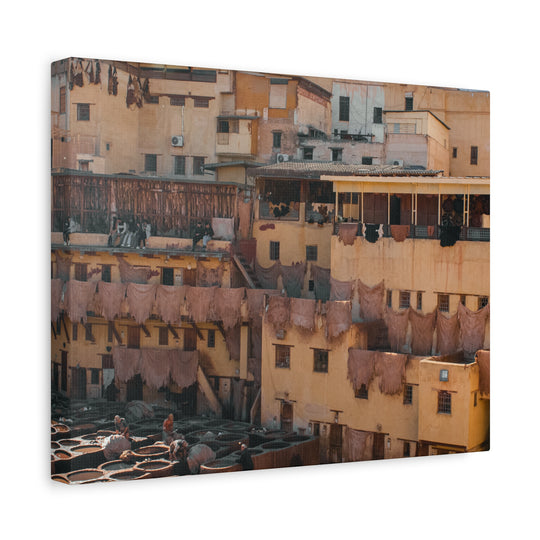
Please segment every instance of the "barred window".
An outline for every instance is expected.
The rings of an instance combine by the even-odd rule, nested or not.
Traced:
[[[359,389],[355,392],[355,398],[364,399],[368,399],[368,389],[365,384],[362,384]]]
[[[387,290],[386,295],[386,303],[387,307],[392,307],[392,292],[391,290]]]
[[[77,120],[80,121],[89,121],[90,119],[90,105],[88,104],[81,103],[77,104]]]
[[[314,367],[312,371],[322,373],[328,373],[328,351],[320,349],[314,349]]]
[[[316,245],[310,245],[306,246],[306,260],[309,261],[317,261],[318,255],[318,246]]]
[[[185,169],[186,161],[185,156],[175,156],[174,159],[174,174],[177,175],[185,175]]]
[[[442,312],[449,312],[449,295],[447,294],[438,294],[438,310]]]
[[[280,242],[270,241],[270,252],[269,257],[270,255],[270,260],[279,260],[280,256]]]
[[[410,307],[410,292],[408,291],[400,291],[400,295],[399,304],[400,309],[406,309]]]
[[[422,310],[422,292],[417,292],[417,309],[418,311]]]
[[[381,124],[382,122],[382,108],[380,107],[374,107],[373,113],[373,123],[377,124]]]
[[[208,108],[209,104],[210,98],[202,97],[194,97],[194,107],[199,108]]]
[[[413,109],[413,97],[406,97],[405,100],[405,111],[412,111]]]
[[[477,165],[478,163],[478,147],[476,146],[471,146],[470,164],[473,165]]]
[[[277,148],[279,149],[281,148],[282,136],[282,132],[273,132],[273,148]]]
[[[210,348],[215,348],[215,330],[213,329],[209,329],[208,332],[207,347]]]
[[[412,404],[413,390],[413,386],[411,385],[407,385],[407,383],[404,387],[403,402],[403,404]]]
[[[437,412],[440,414],[451,414],[451,395],[449,392],[440,390],[438,393],[438,408]]]
[[[157,172],[157,155],[155,154],[145,154],[145,169],[144,167],[145,172]]]
[[[275,354],[275,367],[280,368],[290,368],[290,351],[291,347],[284,345],[276,345]]]
[[[340,96],[339,99],[339,121],[349,121],[349,112],[350,98],[347,96]]]
[[[170,99],[170,105],[173,106],[184,106],[185,104],[185,96],[171,96]]]
[[[489,298],[486,296],[482,296],[478,298],[478,309],[481,309],[487,305],[488,305],[489,301]]]
[[[90,384],[97,385],[100,383],[100,370],[95,368],[91,368],[90,371],[91,377]]]

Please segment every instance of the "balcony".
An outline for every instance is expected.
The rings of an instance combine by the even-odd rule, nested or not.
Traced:
[[[216,137],[216,155],[221,156],[239,156],[252,157],[256,155],[257,151],[257,116],[239,115],[224,115],[218,117],[218,121]]]
[[[429,226],[425,225],[409,225],[409,232],[407,236],[408,239],[417,239],[440,240],[442,227],[438,225]],[[474,227],[461,227],[458,241],[469,241],[490,242],[490,228]],[[391,225],[383,224],[382,229],[383,234],[381,238],[392,238]],[[362,232],[364,223],[356,222],[357,226],[356,236],[363,236]],[[340,223],[335,223],[333,235],[338,235],[339,231]]]

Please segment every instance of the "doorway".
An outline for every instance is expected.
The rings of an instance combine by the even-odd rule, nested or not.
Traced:
[[[293,404],[288,402],[282,401],[281,406],[280,416],[281,424],[281,430],[288,432],[293,432]]]
[[[342,450],[343,444],[342,429],[342,425],[334,423],[330,424],[329,445],[329,463],[338,463],[342,462]]]
[[[71,383],[71,398],[84,400],[87,398],[86,375],[86,369],[84,368],[74,367],[71,374],[72,378]]]
[[[126,391],[126,398],[127,402],[136,400],[143,401],[143,384],[142,379],[140,374],[135,374],[132,378],[127,381]]]

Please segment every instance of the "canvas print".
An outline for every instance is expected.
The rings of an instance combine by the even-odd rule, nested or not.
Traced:
[[[489,136],[490,100],[489,91],[295,75],[72,57],[51,64],[51,479],[66,484],[108,482],[483,451],[490,449],[490,147]]]

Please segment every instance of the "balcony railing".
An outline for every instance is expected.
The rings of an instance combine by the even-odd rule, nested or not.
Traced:
[[[436,240],[440,239],[442,227],[437,225],[430,226],[424,225],[410,225],[409,233],[406,238],[417,239],[429,239]],[[459,241],[473,241],[490,242],[490,228],[468,227],[461,227]],[[391,225],[383,224],[383,238],[387,238],[392,237],[391,230]],[[363,223],[358,222],[357,236],[363,236],[362,232],[363,228]],[[339,223],[334,223],[334,235],[339,234]]]

